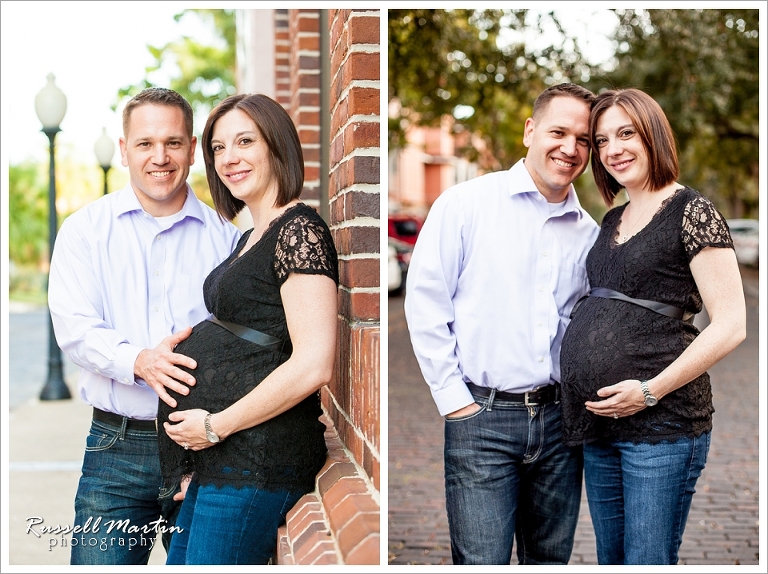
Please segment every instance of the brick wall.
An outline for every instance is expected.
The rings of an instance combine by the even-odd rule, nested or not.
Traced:
[[[319,209],[320,191],[320,47],[319,10],[288,10],[288,27],[290,42],[288,59],[289,69],[289,86],[290,98],[287,107],[297,128],[302,144],[305,166],[304,188],[302,192],[302,201]]]
[[[338,332],[339,348],[333,382],[321,391],[329,456],[317,478],[315,491],[303,497],[288,515],[286,525],[279,530],[277,564],[380,564],[380,427],[379,423],[380,309],[379,251],[380,223],[380,121],[379,10],[327,10],[329,54],[320,53],[320,10],[275,10],[276,99],[284,105],[296,123],[305,156],[305,188],[301,199],[317,207],[320,201],[320,146],[329,146],[329,222],[339,256],[340,276]],[[330,129],[324,142],[320,135],[320,81],[321,57],[330,61]]]
[[[341,372],[332,393],[343,416],[333,418],[342,439],[379,489],[378,345],[380,313],[379,264],[380,224],[379,71],[379,11],[338,10],[329,12],[331,72],[330,187],[331,216],[336,244],[340,254],[340,272],[341,280],[340,307],[342,340],[350,347],[339,352],[350,368]]]
[[[275,100],[288,109],[290,105],[290,70],[289,66],[290,48],[288,17],[288,9],[274,9],[275,43],[274,51],[275,67]]]

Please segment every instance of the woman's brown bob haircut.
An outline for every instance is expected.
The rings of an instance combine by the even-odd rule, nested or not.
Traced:
[[[282,106],[274,100],[263,94],[239,94],[227,98],[214,108],[207,121],[202,136],[203,151],[207,180],[216,211],[230,222],[245,206],[244,201],[234,198],[216,172],[213,151],[211,142],[215,123],[225,114],[235,109],[243,111],[254,121],[270,152],[270,163],[273,174],[278,183],[278,189],[275,207],[281,207],[300,196],[304,180],[304,165],[303,154],[298,134],[291,118]]]
[[[606,110],[616,105],[621,106],[629,116],[640,137],[648,158],[649,170],[645,184],[652,191],[657,191],[675,181],[679,175],[679,167],[674,134],[662,109],[656,101],[643,91],[633,88],[605,91],[597,96],[592,105],[590,117],[589,130],[592,149],[591,163],[594,179],[606,205],[611,207],[617,194],[623,187],[607,171],[600,160],[599,151],[595,141],[596,127],[599,119]]]

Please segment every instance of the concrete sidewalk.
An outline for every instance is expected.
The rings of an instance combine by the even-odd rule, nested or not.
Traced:
[[[72,526],[74,517],[74,500],[80,475],[86,439],[90,426],[92,409],[76,395],[78,367],[64,358],[64,374],[72,399],[41,401],[37,398],[45,381],[48,348],[47,315],[46,309],[12,303],[9,316],[9,404],[5,405],[4,414],[8,419],[8,448],[4,458],[8,489],[8,530],[5,534],[8,547],[8,565],[68,565],[70,553],[68,537],[40,531],[43,527]],[[157,543],[151,555],[150,564],[164,565],[166,555],[161,543]]]
[[[9,464],[8,469],[9,491],[9,521],[8,525],[9,565],[68,565],[70,552],[68,537],[57,534],[41,532],[44,527],[71,526],[74,518],[74,500],[80,474],[86,437],[90,426],[92,409],[77,397],[68,400],[42,401],[33,398],[9,413]],[[164,564],[166,554],[159,542],[151,554],[150,564]]]

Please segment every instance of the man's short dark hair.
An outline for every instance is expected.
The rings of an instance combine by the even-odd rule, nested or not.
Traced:
[[[238,94],[226,98],[209,115],[202,137],[202,144],[207,180],[216,211],[223,217],[230,221],[245,207],[244,202],[234,197],[216,173],[212,141],[214,125],[221,117],[230,111],[237,109],[248,115],[256,125],[269,149],[270,163],[273,174],[278,183],[277,197],[275,203],[275,207],[282,207],[300,196],[304,181],[304,163],[302,147],[296,128],[289,114],[278,102],[263,94]]]
[[[143,90],[131,98],[123,110],[123,133],[127,136],[131,113],[139,106],[148,104],[161,105],[176,107],[182,110],[187,134],[191,141],[193,133],[193,111],[191,106],[184,97],[175,91],[170,89],[158,87],[151,87]]]
[[[587,106],[591,106],[596,96],[589,90],[581,86],[571,83],[560,83],[546,89],[536,98],[533,108],[532,116],[534,120],[545,111],[552,99],[563,96],[570,97],[584,101]]]

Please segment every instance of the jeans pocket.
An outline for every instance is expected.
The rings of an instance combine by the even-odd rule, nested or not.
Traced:
[[[158,495],[158,500],[162,502],[170,497],[174,496],[180,489],[179,484],[167,485],[165,484],[159,488]]]
[[[119,433],[116,431],[108,431],[103,429],[91,428],[90,432],[86,439],[86,452],[95,452],[107,450],[115,444],[119,437]]]
[[[444,417],[447,422],[459,422],[469,420],[474,418],[486,411],[487,405],[483,404],[478,406],[482,407],[477,411],[468,415],[457,417]]]

